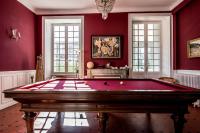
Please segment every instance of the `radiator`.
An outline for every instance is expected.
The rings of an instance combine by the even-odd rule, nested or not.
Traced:
[[[200,75],[185,74],[178,73],[174,73],[174,78],[178,80],[179,82],[179,84],[191,87],[200,89]],[[194,107],[200,107],[200,99],[198,100],[194,103],[193,104]]]

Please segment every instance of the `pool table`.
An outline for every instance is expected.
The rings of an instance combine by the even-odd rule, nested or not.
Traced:
[[[24,120],[26,121],[27,131],[29,133],[33,133],[34,128],[33,125],[36,112],[48,111],[51,112],[77,111],[92,112],[98,112],[99,128],[100,133],[106,133],[106,125],[108,118],[108,114],[113,112],[126,113],[136,112],[139,113],[171,113],[174,123],[175,133],[182,133],[184,124],[185,123],[184,114],[188,112],[188,105],[200,98],[200,90],[176,84],[172,84],[154,79],[68,79],[60,78],[58,79],[51,79],[46,81],[38,82],[33,84],[11,89],[4,91],[6,98],[12,98],[20,103],[21,103],[21,111],[24,111]]]

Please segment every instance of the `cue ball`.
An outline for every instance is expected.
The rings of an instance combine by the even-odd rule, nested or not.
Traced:
[[[120,84],[123,85],[125,83],[122,81],[120,81]]]

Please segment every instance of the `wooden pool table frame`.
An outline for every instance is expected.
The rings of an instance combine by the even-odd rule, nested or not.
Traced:
[[[27,133],[33,133],[34,129],[33,125],[36,114],[35,112],[58,112],[73,111],[94,112],[98,112],[99,128],[99,133],[106,133],[106,123],[108,119],[108,113],[112,113],[116,112],[121,113],[171,113],[173,121],[174,121],[175,133],[182,133],[184,124],[185,123],[184,114],[188,112],[188,105],[200,98],[200,90],[192,88],[190,88],[195,90],[193,91],[145,91],[83,91],[53,91],[49,90],[39,91],[14,91],[18,88],[15,88],[4,91],[6,98],[12,98],[20,103],[21,103],[21,111],[24,111],[24,119],[26,122],[27,129]],[[145,80],[150,80],[161,83],[165,85],[172,86],[176,88],[189,88],[181,85],[167,83],[165,82],[152,79],[142,79]],[[138,80],[136,79],[124,79],[127,80]],[[92,80],[98,80],[96,79],[89,79]],[[117,78],[113,80],[118,80]]]

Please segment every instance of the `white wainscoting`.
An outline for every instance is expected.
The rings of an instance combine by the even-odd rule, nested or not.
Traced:
[[[179,82],[181,84],[186,86],[193,87],[199,89],[200,89],[200,70],[177,70],[175,71],[174,72],[174,78],[176,78]],[[196,100],[198,101],[194,103],[194,106],[200,107],[200,99],[198,100]]]
[[[13,88],[15,87],[24,85],[32,83],[31,82],[31,77],[34,77],[33,82],[35,81],[35,75],[36,71],[34,70],[25,70],[23,71],[4,71],[0,72],[0,89],[1,93],[0,98],[0,110],[10,106],[16,103],[14,100],[7,98],[5,98],[3,93],[2,92],[7,89]]]

